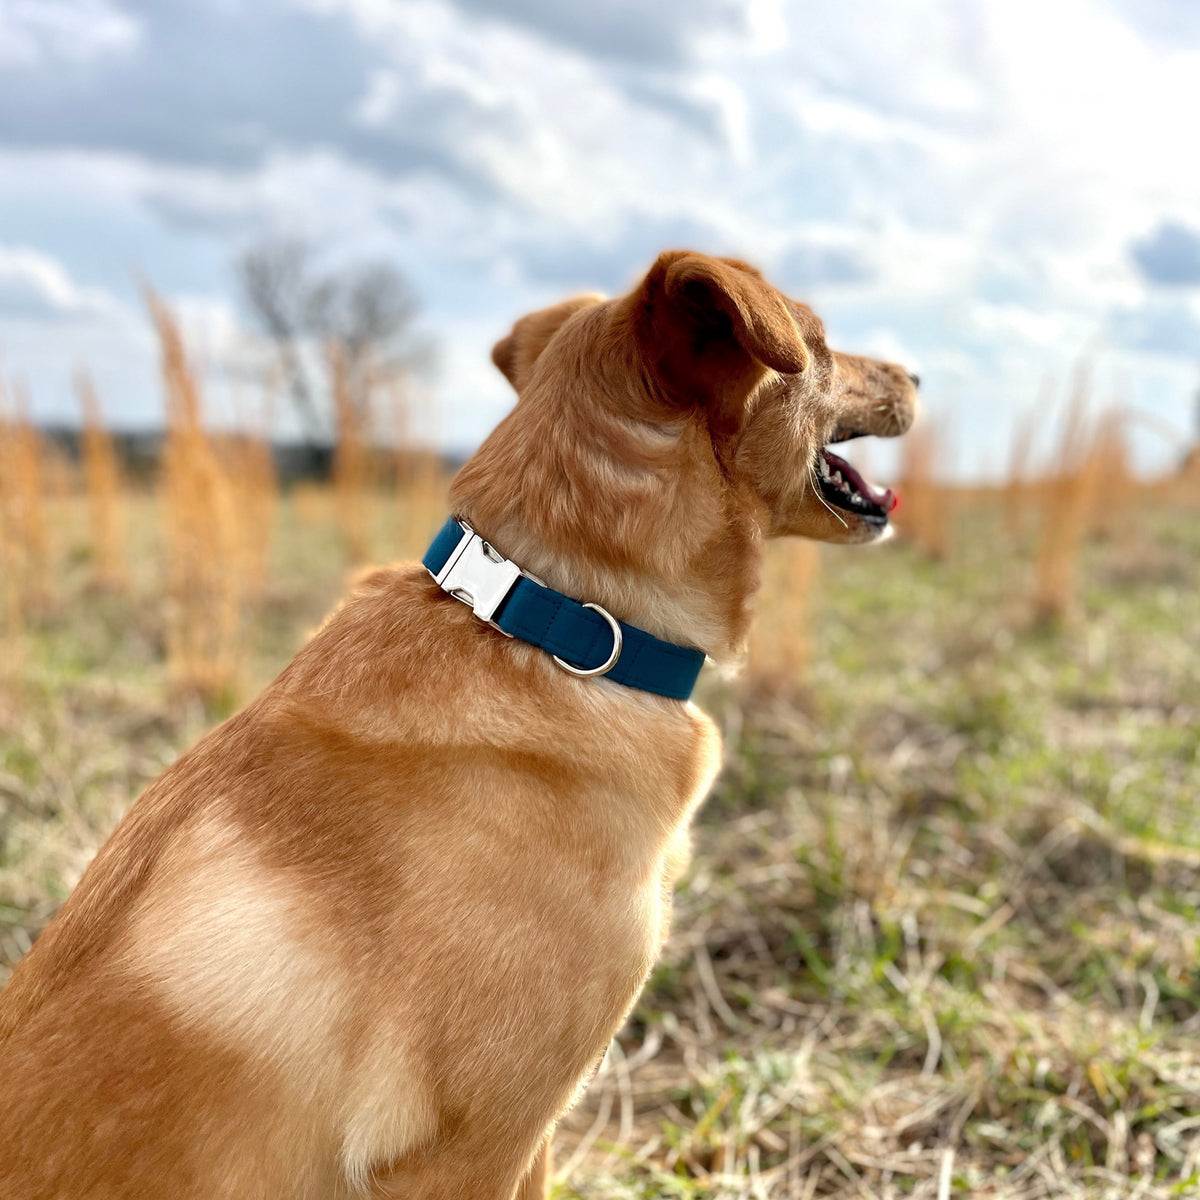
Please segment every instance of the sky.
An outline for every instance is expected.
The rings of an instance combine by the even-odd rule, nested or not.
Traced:
[[[276,234],[308,239],[328,265],[386,259],[406,273],[421,304],[421,331],[437,346],[436,369],[422,389],[423,429],[447,449],[469,451],[510,407],[513,395],[489,361],[490,348],[520,314],[581,290],[623,292],[665,247],[741,255],[821,315],[835,347],[901,361],[920,374],[927,418],[943,430],[947,475],[1002,475],[1016,421],[1034,412],[1046,453],[1073,370],[1087,360],[1097,403],[1119,402],[1134,410],[1137,463],[1148,471],[1169,466],[1196,428],[1200,354],[1200,4],[1176,0],[588,0],[0,0],[0,373],[26,383],[35,417],[51,423],[78,420],[72,370],[89,367],[111,424],[135,429],[162,422],[156,350],[138,289],[146,278],[181,311],[218,421],[254,405],[241,365],[254,350],[231,264],[250,245]]]

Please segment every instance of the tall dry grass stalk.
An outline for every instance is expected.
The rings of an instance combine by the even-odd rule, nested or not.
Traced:
[[[267,393],[257,414],[248,414],[243,406],[239,405],[238,419],[242,432],[225,440],[230,482],[234,490],[240,519],[237,523],[239,563],[251,598],[256,602],[262,598],[266,588],[268,561],[278,501],[278,482],[269,434],[271,423],[271,397]]]
[[[1068,618],[1074,606],[1081,549],[1087,534],[1102,463],[1102,457],[1094,452],[1094,427],[1089,415],[1090,401],[1089,371],[1085,365],[1078,369],[1064,413],[1053,466],[1040,485],[1041,529],[1035,564],[1033,602],[1035,617],[1041,621],[1055,623]]]
[[[1131,468],[1128,438],[1128,418],[1120,407],[1112,406],[1095,421],[1089,448],[1089,470],[1093,477],[1090,511],[1088,521],[1088,535],[1115,541],[1127,534],[1132,527],[1131,517],[1135,508],[1138,485]]]
[[[260,433],[251,433],[239,439],[240,452],[238,456],[239,504],[243,517],[238,526],[241,536],[240,550],[247,583],[254,600],[261,599],[266,587],[269,554],[278,498],[278,484],[270,441]]]
[[[120,508],[121,482],[119,461],[111,435],[105,425],[99,400],[89,374],[81,368],[75,375],[75,387],[83,410],[82,463],[93,551],[93,578],[96,585],[104,589],[117,590],[125,586],[128,576],[125,553],[125,541]]]
[[[1200,507],[1200,444],[1185,453],[1174,477],[1169,480],[1168,489],[1175,503],[1189,507]]]
[[[946,558],[949,547],[949,520],[950,498],[947,490],[939,485],[935,469],[941,450],[938,437],[931,425],[919,424],[902,441],[901,476],[899,491],[902,501],[896,516],[896,523],[901,533],[907,537],[930,559],[940,562]]]
[[[402,517],[398,532],[401,540],[400,546],[402,557],[419,558],[424,552],[429,539],[445,518],[449,477],[446,465],[438,452],[430,447],[415,448],[410,457],[410,467],[399,511]]]
[[[391,379],[388,389],[392,434],[392,463],[397,554],[402,558],[420,557],[430,536],[444,518],[447,485],[446,470],[441,457],[433,448],[435,430],[417,428],[412,380],[407,375]],[[427,415],[435,411],[431,403],[421,409]]]
[[[0,393],[0,517],[5,580],[0,586],[8,598],[4,603],[6,627],[19,632],[29,611],[47,605],[53,594],[50,564],[50,523],[47,517],[47,454],[41,438],[30,419],[28,396],[22,384],[14,384],[11,390],[11,403]]]
[[[188,358],[177,319],[165,303],[147,286],[144,294],[160,341],[162,377],[166,401],[167,432],[162,465],[162,481],[167,579],[166,638],[168,672],[173,692],[212,699],[228,693],[235,685],[247,596],[236,489],[222,465],[204,428],[201,388]]]
[[[394,485],[399,499],[405,486],[406,477],[409,473],[410,460],[414,442],[414,416],[409,381],[406,377],[397,377],[389,380],[386,391],[388,420],[390,424],[392,449],[391,464]]]
[[[771,695],[778,695],[797,688],[801,683],[812,652],[813,601],[820,566],[819,544],[799,537],[770,542],[764,566],[764,580],[758,596],[758,610],[752,633],[746,677],[753,688]]]
[[[298,480],[289,487],[287,493],[297,521],[303,526],[313,530],[333,524],[335,520],[332,514],[330,489],[314,481]]]
[[[370,463],[368,441],[366,398],[355,395],[355,382],[351,377],[348,359],[343,347],[331,342],[326,351],[329,378],[335,413],[336,442],[333,466],[333,480],[338,520],[349,556],[356,562],[366,561],[370,555],[367,494],[370,483]],[[369,383],[360,382],[359,386],[369,389]]]
[[[0,709],[4,708],[3,699],[11,697],[21,674],[23,653],[24,607],[21,581],[26,568],[22,524],[22,511],[17,485],[18,474],[16,464],[17,431],[15,422],[0,390],[0,685]]]
[[[1020,536],[1024,531],[1030,488],[1031,467],[1034,443],[1039,413],[1045,410],[1043,404],[1019,418],[1014,425],[1007,473],[1003,487],[1003,504],[1006,528],[1012,536]]]

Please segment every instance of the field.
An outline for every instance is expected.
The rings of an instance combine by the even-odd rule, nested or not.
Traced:
[[[724,728],[728,764],[695,829],[695,861],[678,894],[673,935],[663,962],[588,1093],[559,1133],[560,1198],[621,1197],[1158,1197],[1200,1195],[1200,524],[1194,502],[1125,488],[1119,523],[1058,549],[1074,572],[1056,612],[1048,612],[1036,564],[1045,551],[1031,490],[1017,513],[1002,492],[951,495],[925,485],[938,524],[874,549],[777,547],[750,669],[735,678],[706,673],[698,700]],[[0,590],[0,979],[63,900],[93,853],[143,785],[283,666],[343,590],[354,559],[415,555],[441,519],[440,481],[401,494],[381,484],[357,486],[352,516],[357,544],[347,547],[345,501],[337,489],[261,487],[257,510],[242,496],[234,511],[255,513],[257,543],[238,546],[237,588],[213,630],[225,668],[220,677],[188,675],[205,648],[186,647],[188,589],[224,587],[175,563],[179,541],[205,532],[171,515],[169,494],[123,485],[108,497],[117,528],[102,571],[96,488],[54,478],[47,463],[40,543],[26,528]]]

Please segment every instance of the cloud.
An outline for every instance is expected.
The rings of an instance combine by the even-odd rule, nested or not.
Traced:
[[[1143,276],[1149,283],[1167,286],[1189,286],[1200,285],[1200,234],[1182,224],[1172,221],[1163,221],[1151,236],[1132,243],[1131,254]]]
[[[792,68],[788,82],[798,85],[827,106],[823,119],[851,126],[870,139],[885,129],[903,126],[920,137],[931,131],[978,135],[996,126],[995,86],[998,73],[987,27],[992,4],[961,5],[944,0],[908,0],[903,4],[879,4],[872,0],[843,0],[838,5],[789,4],[788,13],[791,38],[787,49]]]
[[[1161,302],[1156,301],[1139,308],[1121,308],[1110,314],[1108,324],[1113,339],[1120,345],[1136,351],[1167,357],[1174,357],[1200,361],[1200,317],[1195,306],[1182,301]]]
[[[737,162],[745,163],[751,154],[747,105],[743,91],[728,78],[716,74],[699,75],[686,79],[656,75],[632,74],[622,80],[622,91],[633,102],[661,111],[678,122],[681,130],[699,134],[712,143],[728,151]]]
[[[39,56],[8,59],[0,74],[7,101],[0,109],[0,141],[12,146],[57,147],[129,152],[160,162],[205,163],[244,168],[259,162],[274,147],[354,139],[349,117],[370,53],[340,19],[293,11],[272,0],[238,6],[199,0],[146,0],[140,6],[136,38],[126,38],[128,54],[93,54],[67,71],[47,68]],[[103,7],[95,0],[53,6],[76,17]]]
[[[627,21],[599,8],[513,3],[488,20],[439,0],[417,0],[401,5],[374,0],[267,0],[244,6],[204,0],[144,0],[122,55],[95,55],[68,72],[46,70],[41,51],[10,55],[0,63],[0,85],[10,99],[0,109],[0,146],[130,156],[167,174],[185,168],[221,173],[204,181],[202,199],[176,194],[169,177],[148,197],[161,217],[179,228],[230,232],[240,224],[248,182],[282,160],[323,156],[392,180],[437,176],[479,205],[543,203],[550,211],[568,211],[584,196],[622,202],[643,167],[660,174],[687,142],[706,142],[706,156],[748,153],[747,110],[740,89],[722,73],[681,74],[676,68],[697,38],[749,26],[745,7],[730,0],[706,0],[677,22],[665,8],[628,4]],[[109,13],[111,23],[125,19],[102,0],[57,0],[69,15]],[[546,29],[562,42],[547,54]],[[611,45],[596,30],[612,28]],[[595,32],[600,44],[583,49]],[[637,127],[634,140],[619,132]]]
[[[390,224],[408,226],[436,221],[445,222],[464,205],[464,193],[479,203],[472,184],[460,180],[452,169],[441,169],[440,160],[432,159],[409,179],[397,182],[330,149],[296,153],[273,153],[255,170],[232,172],[204,166],[141,167],[131,172],[130,188],[152,213],[181,235],[197,234],[240,241],[269,232],[286,231],[321,241],[343,242],[361,240],[364,234]]]
[[[809,289],[829,285],[863,284],[877,277],[877,270],[868,260],[864,247],[855,240],[830,241],[811,239],[793,244],[777,262],[774,274],[783,290],[802,297]]]
[[[40,66],[55,58],[77,66],[102,56],[128,53],[141,39],[141,27],[138,21],[107,0],[14,0],[0,7],[0,68],[15,66]]]
[[[738,91],[718,75],[683,78],[679,69],[707,37],[750,34],[752,7],[733,0],[674,0],[661,4],[558,5],[547,0],[461,0],[457,8],[442,0],[261,0],[250,6],[204,0],[142,0],[135,20],[108,0],[19,0],[0,8],[0,83],[9,99],[0,110],[0,144],[132,153],[154,162],[217,167],[234,173],[257,169],[272,153],[326,150],[394,176],[433,169],[485,194],[497,178],[496,153],[536,149],[539,126],[568,130],[578,116],[590,123],[598,105],[642,89],[640,103],[684,110],[727,143],[744,135]],[[71,71],[47,70],[50,57],[71,59]],[[624,64],[624,77],[608,76],[605,62]],[[560,45],[547,55],[547,37]]]
[[[1200,9],[1190,0],[1113,0],[1115,8],[1131,26],[1167,48],[1177,47],[1181,41],[1195,43],[1200,42]]]
[[[647,269],[661,251],[670,248],[704,247],[716,253],[727,249],[725,232],[695,216],[682,213],[669,218],[650,214],[634,214],[603,231],[593,231],[589,234],[564,231],[554,239],[527,238],[510,247],[514,271],[517,276],[536,285],[545,285],[564,290],[593,290],[616,293],[630,287],[638,276]]]
[[[497,18],[529,30],[592,56],[660,66],[676,66],[695,56],[699,43],[712,34],[747,35],[750,31],[749,6],[736,0],[616,0],[599,3],[564,3],[560,0],[454,0],[455,4],[470,15]]]
[[[115,299],[102,289],[82,286],[73,280],[60,262],[31,248],[0,246],[0,319],[28,321],[61,321],[73,318],[112,316],[118,307]]]
[[[0,301],[9,311],[40,312],[53,331],[94,282],[135,307],[129,273],[141,266],[171,295],[229,296],[233,254],[265,230],[303,234],[333,257],[386,256],[410,273],[445,352],[442,390],[460,446],[482,431],[500,399],[483,401],[474,367],[514,315],[574,289],[622,290],[668,245],[741,255],[819,310],[838,345],[920,358],[930,405],[943,378],[946,396],[986,395],[991,426],[1036,391],[1042,374],[1106,329],[1129,362],[1154,354],[1166,381],[1187,357],[1197,309],[1146,303],[1157,289],[1196,284],[1199,231],[1180,218],[1200,209],[1200,159],[1179,151],[1177,115],[1200,106],[1200,42],[1180,0],[994,0],[814,5],[795,0],[622,0],[590,5],[541,0],[254,0],[0,0],[0,226],[7,241],[43,256],[40,267],[8,265]],[[22,343],[5,333],[9,361],[34,343],[25,320]],[[58,268],[67,289],[47,285],[46,263]],[[57,370],[47,333],[42,362]]]

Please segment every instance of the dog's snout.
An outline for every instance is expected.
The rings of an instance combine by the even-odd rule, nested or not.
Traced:
[[[906,373],[914,388],[919,388],[920,384],[920,378],[918,374],[914,372],[908,371]]]

